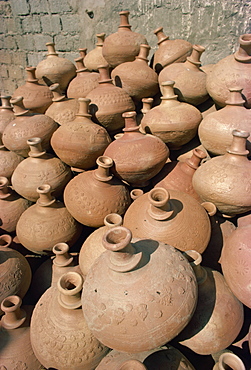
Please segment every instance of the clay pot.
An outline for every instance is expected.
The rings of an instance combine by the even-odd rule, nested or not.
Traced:
[[[126,186],[118,179],[109,173],[110,169],[113,165],[113,161],[110,157],[102,156],[97,159],[98,169],[88,171],[81,173],[72,179],[67,185],[64,192],[64,198],[65,204],[68,210],[76,220],[87,226],[94,227],[99,227],[104,225],[104,219],[107,214],[112,213],[116,213],[123,215],[131,202],[129,192]]]
[[[31,202],[19,196],[12,188],[8,186],[8,179],[5,177],[0,177],[0,231],[7,233],[11,233],[15,232],[17,222],[21,215],[31,204]]]
[[[177,94],[180,101],[184,101],[191,104],[196,106],[206,101],[209,97],[206,88],[206,78],[207,74],[199,68],[201,64],[200,59],[201,54],[205,51],[205,47],[198,45],[193,45],[193,50],[191,56],[187,57],[186,62],[182,63],[175,63],[171,65],[167,66],[160,72],[159,77],[159,84],[161,85],[163,82],[172,80],[175,81],[175,93]]]
[[[221,355],[218,362],[217,362],[213,368],[213,370],[225,370],[229,369],[236,370],[245,370],[246,368],[241,359],[236,355],[234,353],[226,352]]]
[[[0,305],[4,299],[11,295],[19,295],[22,299],[28,291],[31,281],[31,271],[30,266],[26,259],[22,254],[15,250],[10,247],[12,240],[11,236],[5,234],[0,236],[0,271],[1,269],[0,284],[1,287],[0,292]],[[1,307],[0,311],[0,315],[4,313]]]
[[[62,93],[60,87],[58,83],[56,83],[50,86],[50,90],[52,91],[53,95],[52,103],[48,109],[46,110],[45,115],[52,118],[58,125],[62,125],[74,119],[76,114],[77,114],[79,108],[79,104],[77,99],[68,97],[68,98],[63,94]]]
[[[50,140],[53,133],[58,127],[57,123],[52,119],[44,114],[30,113],[29,110],[26,110],[23,105],[23,97],[19,97],[10,100],[14,107],[14,113],[16,118],[8,124],[3,133],[2,140],[6,148],[24,157],[28,157],[29,150],[29,146],[27,140],[33,137],[40,137],[42,141],[42,144],[45,149],[50,149]]]
[[[27,77],[25,84],[17,88],[13,93],[12,98],[16,98],[22,95],[23,99],[23,103],[26,109],[28,109],[34,113],[45,113],[46,109],[51,105],[52,101],[53,95],[48,86],[43,85],[38,83],[38,80],[35,75],[36,67],[26,67]]]
[[[232,132],[235,129],[246,131],[249,131],[251,127],[250,123],[251,121],[251,111],[244,107],[245,100],[242,97],[242,88],[238,87],[229,88],[229,96],[226,102],[226,107],[207,115],[200,123],[198,132],[201,143],[209,152],[215,155],[224,155],[231,144],[233,139]],[[247,141],[247,149],[251,150],[251,145],[250,141]]]
[[[143,132],[150,133],[160,138],[172,149],[178,149],[183,145],[187,143],[195,137],[199,125],[202,119],[202,116],[199,110],[195,107],[189,104],[181,102],[177,100],[177,95],[174,94],[174,81],[166,81],[161,84],[163,95],[161,98],[161,104],[150,109],[144,116],[141,122],[141,128]]]
[[[125,62],[133,61],[139,53],[141,43],[142,44],[148,44],[146,38],[142,35],[138,33],[131,31],[131,27],[128,22],[129,11],[119,11],[120,19],[120,25],[117,32],[110,35],[105,39],[102,50],[103,56],[110,66],[114,68],[118,65]]]
[[[79,98],[79,110],[74,120],[71,120],[65,123],[55,131],[51,139],[51,145],[57,156],[65,163],[75,168],[87,170],[95,166],[97,158],[102,155],[111,141],[111,139],[105,128],[92,122],[91,116],[88,112],[89,108],[90,99],[84,98]]]
[[[221,263],[222,271],[227,283],[234,294],[240,301],[248,307],[251,308],[250,284],[251,256],[250,258],[251,252],[251,217],[249,214],[249,223],[243,226],[238,224],[238,226],[231,234],[224,244],[219,262]]]
[[[139,353],[124,353],[113,350],[104,357],[101,361],[96,370],[105,370],[109,368],[109,370],[118,370],[126,363],[130,361],[140,361],[144,365],[146,369],[151,370],[163,370],[175,368],[177,370],[195,370],[194,368],[185,356],[179,351],[175,348],[169,345],[157,348],[153,350]],[[133,368],[127,368],[131,370]]]
[[[37,187],[44,184],[46,182],[51,186],[51,190],[56,197],[60,197],[63,193],[65,186],[70,180],[72,176],[70,168],[58,158],[44,151],[41,144],[42,142],[41,138],[35,137],[26,141],[30,148],[29,158],[24,159],[16,168],[14,171],[11,179],[13,187],[18,194],[31,201],[34,202],[39,198],[37,191]]]
[[[127,112],[122,115],[125,121],[124,135],[116,140],[109,144],[104,153],[106,155],[112,158],[114,162],[114,166],[113,171],[115,175],[133,186],[146,186],[150,179],[156,175],[163,167],[169,155],[169,150],[162,140],[152,135],[145,135],[139,132],[139,127],[136,121],[136,112]]]
[[[1,353],[1,366],[2,370],[9,369],[41,370],[44,369],[37,359],[32,349],[30,339],[30,329],[29,325],[31,308],[27,307],[25,311],[21,306],[22,302],[20,297],[16,295],[11,295],[4,299],[1,305],[1,309],[5,312],[1,319],[0,331]]]
[[[1,96],[1,103],[2,105],[0,107],[0,138],[2,138],[2,135],[5,128],[9,123],[15,119],[15,116],[11,104],[10,106],[10,102],[11,96]]]
[[[88,328],[82,312],[80,299],[83,282],[81,275],[75,272],[68,272],[62,276],[59,280],[56,288],[49,288],[42,296],[36,305],[33,312],[31,320],[31,343],[35,354],[41,363],[47,368],[55,368],[65,370],[71,369],[76,370],[89,370],[94,369],[109,350],[97,340]]]
[[[86,97],[91,100],[90,111],[93,121],[105,127],[109,133],[115,133],[119,131],[124,125],[124,120],[121,114],[127,111],[131,111],[135,109],[135,106],[131,98],[125,90],[112,84],[112,80],[109,75],[109,69],[108,65],[99,67],[100,78],[99,82],[99,86],[91,91]]]
[[[83,60],[85,61],[85,57],[80,57],[76,59],[75,60],[77,66],[76,74],[76,76],[70,83],[67,90],[67,94],[68,98],[82,98],[87,97],[85,96],[100,84],[98,84],[99,78],[99,73],[94,72],[90,72],[85,66]],[[97,65],[102,65],[106,61],[104,60],[105,61],[99,64]],[[86,49],[82,49],[85,50],[86,52]]]
[[[171,189],[181,191],[190,195],[194,198],[201,203],[201,199],[194,189],[192,185],[192,179],[195,172],[200,165],[200,162],[206,157],[206,153],[199,149],[194,149],[193,152],[192,157],[184,161],[185,162],[174,161],[166,163],[163,168],[152,180],[152,184],[156,187],[162,187],[167,190]]]
[[[27,209],[21,216],[18,221],[16,229],[17,236],[21,244],[30,251],[40,254],[46,254],[50,252],[55,244],[62,242],[69,244],[69,247],[73,245],[79,237],[82,231],[82,227],[69,213],[63,203],[51,196],[51,189],[50,185],[46,184],[38,187],[37,190],[39,197],[36,203]]]
[[[144,240],[132,239],[132,235],[129,229],[119,226],[111,229],[104,235],[103,242],[107,250],[98,258],[89,271],[83,286],[82,299],[82,307],[88,326],[95,336],[104,344],[113,349],[124,352],[136,353],[153,349],[164,344],[176,336],[186,325],[193,313],[196,303],[197,288],[192,270],[188,262],[179,251],[168,245],[152,240]]]
[[[98,71],[98,67],[107,63],[106,59],[103,56],[103,52],[102,52],[104,40],[105,40],[105,33],[98,33],[100,34],[96,34],[97,39],[96,48],[92,50],[85,56],[84,61],[86,68],[90,71]]]
[[[198,284],[198,302],[193,317],[185,328],[176,339],[183,345],[189,348],[197,354],[206,355],[213,354],[222,350],[231,345],[239,333],[242,327],[244,321],[243,306],[230,290],[222,274],[209,268],[203,267],[200,264],[202,259],[199,253],[194,251],[187,251],[185,254],[190,261],[196,275]]]
[[[81,247],[79,254],[79,265],[82,273],[85,277],[96,259],[106,250],[103,245],[102,242],[104,234],[110,229],[114,227],[122,225],[122,217],[118,214],[112,213],[107,215],[104,219],[104,226],[100,227],[91,233],[84,242]]]
[[[126,62],[119,65],[112,70],[111,75],[116,85],[117,86],[121,87],[131,96],[135,103],[138,103],[142,98],[151,97],[155,96],[159,91],[158,78],[157,74],[153,69],[148,66],[148,60],[147,58],[149,53],[150,47],[149,45],[141,44],[139,53],[136,57],[134,61],[130,62]]]
[[[12,151],[7,150],[3,144],[2,145],[2,140],[0,136],[0,176],[7,177],[9,181],[10,180],[13,173],[18,164],[23,160],[23,158]]]
[[[156,187],[138,198],[131,204],[124,216],[124,226],[129,228],[135,238],[148,238],[169,244],[182,251],[188,250],[192,248],[202,253],[206,249],[211,235],[211,227],[209,218],[205,210],[202,205],[189,195],[176,190],[168,190]]]
[[[233,130],[233,139],[232,144],[225,155],[213,158],[203,164],[198,168],[193,177],[193,186],[196,191],[205,202],[209,201],[215,204],[215,205],[220,212],[231,217],[251,210],[251,180],[250,176],[251,164],[247,158],[248,150],[246,150],[246,141],[249,136],[248,132],[237,130]]]
[[[236,84],[242,88],[242,96],[246,100],[245,105],[247,108],[251,108],[251,76],[250,72],[251,68],[251,34],[245,34],[240,36],[239,41],[239,48],[235,53],[224,58],[217,63],[208,75],[206,83],[206,87],[210,96],[211,96],[217,105],[224,107],[229,96],[229,87],[237,86]]]
[[[153,66],[154,70],[158,73],[166,66],[173,63],[181,62],[185,62],[187,57],[191,54],[193,48],[192,44],[185,40],[180,39],[170,40],[169,37],[165,35],[163,31],[163,27],[159,27],[153,32],[157,36],[158,42],[158,49],[155,51],[153,59]]]
[[[48,51],[47,58],[38,63],[36,70],[36,77],[44,82],[49,86],[55,83],[59,83],[60,88],[63,92],[66,91],[67,87],[69,83],[76,75],[76,69],[73,63],[69,60],[65,58],[58,57],[58,55],[55,51],[55,44],[52,42],[47,42],[46,44]]]

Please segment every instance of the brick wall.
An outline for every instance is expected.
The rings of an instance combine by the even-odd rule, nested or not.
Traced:
[[[230,54],[237,48],[239,35],[246,33],[251,33],[250,17],[251,11],[251,0],[126,0],[122,1],[116,0],[0,0],[0,90],[2,94],[12,94],[16,88],[24,83],[26,66],[36,66],[40,60],[44,59],[46,52],[46,42],[54,40],[59,56],[63,56],[73,61],[78,55],[78,48],[87,47],[89,51],[94,48],[96,40],[95,34],[104,32],[108,35],[116,31],[119,24],[118,12],[122,10],[131,10],[129,19],[133,31],[139,32],[145,35],[152,49],[151,54],[157,47],[156,36],[152,33],[157,27],[164,26],[164,32],[172,38],[183,38],[193,43],[200,44],[207,48],[202,58],[203,64],[213,63]]]

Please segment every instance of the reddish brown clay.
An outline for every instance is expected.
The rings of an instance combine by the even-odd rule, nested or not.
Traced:
[[[98,71],[98,67],[107,63],[106,59],[103,56],[103,52],[102,52],[104,40],[105,40],[105,33],[98,33],[100,34],[96,34],[97,39],[96,48],[92,50],[85,56],[84,61],[86,68],[90,71]]]
[[[79,98],[79,110],[74,120],[70,120],[56,130],[52,136],[51,143],[53,149],[58,157],[65,163],[72,167],[84,170],[87,170],[95,167],[96,161],[99,156],[103,155],[104,151],[111,141],[111,139],[105,128],[94,123],[91,119],[91,115],[88,113],[89,109],[90,99],[84,98]]]
[[[177,249],[153,240],[144,240],[132,239],[132,235],[129,229],[119,226],[113,228],[106,233],[103,240],[104,245],[107,250],[98,258],[90,270],[85,280],[82,295],[82,308],[89,327],[95,336],[103,343],[109,347],[118,351],[136,353],[153,349],[164,344],[176,336],[187,324],[194,310],[196,303],[197,288],[194,275],[188,262]]]
[[[239,48],[235,53],[224,58],[217,63],[208,75],[206,85],[208,92],[218,106],[225,106],[229,93],[229,87],[238,85],[243,89],[242,93],[245,98],[245,105],[247,108],[251,108],[251,72],[250,74],[251,66],[251,34],[245,34],[240,36],[239,41]]]
[[[107,214],[112,213],[116,213],[123,215],[131,202],[129,192],[125,184],[110,174],[110,169],[113,165],[113,160],[106,156],[102,156],[97,159],[98,169],[88,171],[81,173],[72,179],[67,185],[64,192],[64,199],[66,207],[75,219],[85,225],[93,227],[99,227],[104,225],[104,219]]]
[[[113,68],[122,63],[130,61],[133,61],[138,54],[140,49],[140,44],[148,44],[146,38],[142,35],[138,33],[131,31],[131,27],[128,22],[129,11],[122,11],[119,13],[120,17],[120,25],[117,32],[112,34],[107,37],[104,41],[102,52],[105,59],[109,64]]]
[[[5,128],[11,121],[15,119],[15,116],[12,107],[10,103],[11,96],[1,96],[0,117],[0,139],[2,136],[3,132]]]
[[[82,227],[69,213],[63,203],[51,196],[51,187],[47,184],[39,186],[37,190],[39,197],[36,203],[27,209],[21,216],[18,221],[16,229],[17,236],[22,245],[29,250],[39,254],[50,253],[54,245],[60,242],[64,242],[72,246],[82,232]]]
[[[7,150],[3,144],[2,145],[2,140],[0,136],[0,176],[7,177],[9,181],[10,180],[13,173],[18,164],[23,160],[23,158],[12,151]]]
[[[70,168],[58,158],[50,154],[43,150],[41,143],[42,142],[41,138],[35,137],[28,140],[27,143],[30,147],[29,158],[24,159],[16,168],[14,171],[11,179],[13,187],[18,194],[31,201],[35,202],[39,197],[37,191],[37,187],[44,184],[46,182],[51,186],[51,190],[56,197],[62,196],[65,186],[70,180],[72,176]]]
[[[104,153],[106,155],[112,158],[114,162],[113,171],[115,175],[133,186],[139,186],[139,187],[147,185],[148,181],[158,173],[163,167],[169,155],[169,150],[162,140],[152,135],[147,134],[145,135],[140,132],[136,120],[136,112],[127,112],[122,114],[125,121],[124,135],[116,140],[109,144]]]
[[[99,342],[90,331],[83,316],[80,299],[83,282],[81,275],[75,272],[68,272],[62,276],[59,280],[56,288],[49,288],[42,296],[35,307],[32,315],[30,332],[32,346],[35,354],[41,363],[47,368],[55,368],[65,370],[71,369],[78,370],[87,370],[94,369],[109,350],[109,349]],[[64,350],[62,352],[62,345]]]

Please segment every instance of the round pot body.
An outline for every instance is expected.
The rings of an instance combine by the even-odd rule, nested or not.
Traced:
[[[99,75],[99,73],[93,72],[92,73],[86,70],[87,71],[77,71],[77,76],[70,82],[68,87],[67,90],[67,94],[68,98],[76,98],[74,99],[82,98],[86,97],[88,93],[90,93],[94,88],[98,87]],[[100,65],[101,65],[105,64],[105,60],[104,62],[99,64]]]
[[[0,139],[2,136],[3,132],[5,128],[9,123],[15,119],[15,116],[12,108],[9,102],[10,98],[11,97],[6,97],[4,103],[2,102],[2,106],[0,106]],[[4,98],[3,96],[2,101],[3,101],[3,97]]]
[[[13,173],[18,164],[23,160],[23,158],[12,151],[7,150],[4,146],[5,145],[0,145],[0,176],[7,177],[9,181],[10,180]]]
[[[75,116],[78,112],[79,106],[78,100],[73,98],[64,98],[60,101],[53,101],[52,103],[46,111],[45,114],[47,116],[54,120],[58,125],[62,125],[70,121],[74,120]]]

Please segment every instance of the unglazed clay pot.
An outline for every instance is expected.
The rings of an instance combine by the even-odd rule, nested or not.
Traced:
[[[231,144],[233,139],[232,132],[235,129],[246,131],[251,131],[251,110],[244,107],[245,101],[242,96],[242,88],[238,87],[229,87],[229,96],[226,102],[226,106],[219,110],[208,114],[201,122],[199,126],[198,132],[201,143],[206,148],[208,152],[217,155],[224,155]],[[251,150],[251,145],[250,141],[247,141],[247,149]]]
[[[95,167],[97,158],[102,155],[111,141],[111,139],[105,128],[92,122],[89,110],[90,99],[84,98],[79,98],[79,110],[74,120],[70,120],[56,130],[51,139],[51,145],[57,156],[65,163],[72,167],[84,170],[87,170]]]
[[[194,138],[197,133],[198,127],[202,119],[202,115],[198,109],[190,104],[185,103],[177,100],[178,95],[175,95],[173,87],[175,83],[174,81],[166,81],[161,84],[163,95],[161,98],[161,104],[150,109],[144,116],[141,122],[141,130],[144,132],[153,134],[161,139],[172,149],[178,149],[183,145],[187,143]]]
[[[163,31],[163,27],[158,27],[154,32],[158,39],[158,49],[155,51],[153,59],[153,66],[154,70],[158,73],[166,66],[173,63],[181,62],[185,62],[187,57],[191,54],[193,48],[192,44],[185,40],[179,39],[170,40],[168,36],[165,35]]]
[[[168,190],[156,187],[138,198],[131,204],[124,216],[124,226],[129,228],[135,238],[148,238],[169,244],[182,251],[188,250],[192,248],[202,253],[207,248],[211,233],[211,227],[209,218],[203,206],[191,196],[182,192],[175,190]]]
[[[29,157],[25,159],[18,165],[14,171],[11,179],[13,187],[18,194],[31,201],[34,202],[39,198],[37,191],[37,187],[44,184],[46,182],[51,186],[51,190],[56,197],[62,196],[65,187],[72,177],[71,169],[58,158],[44,151],[41,145],[41,138],[35,137],[28,140],[27,142],[30,148]]]
[[[201,255],[195,251],[187,251],[185,254],[190,261],[194,269],[197,278],[198,286],[198,302],[193,317],[185,328],[176,339],[183,345],[189,348],[197,354],[206,355],[213,354],[222,350],[231,345],[241,330],[244,320],[243,307],[241,303],[233,294],[226,283],[223,275],[216,271],[201,266]]]
[[[100,78],[99,82],[99,86],[91,91],[86,97],[91,100],[90,111],[92,118],[96,123],[100,124],[106,128],[109,133],[115,133],[119,131],[124,125],[124,120],[121,114],[127,111],[131,111],[135,109],[135,106],[131,98],[125,90],[119,87],[115,86],[110,78],[109,73],[109,65],[99,67]]]
[[[73,63],[69,60],[65,58],[58,57],[58,55],[55,51],[55,43],[51,42],[46,43],[48,50],[47,58],[38,63],[36,70],[36,77],[44,82],[49,86],[55,83],[59,83],[60,87],[63,92],[66,91],[67,87],[69,83],[76,75],[76,68]]]
[[[237,130],[233,130],[233,139],[232,144],[225,155],[213,158],[203,164],[198,168],[193,177],[193,186],[196,192],[199,194],[203,201],[209,201],[215,204],[215,205],[220,212],[231,217],[251,210],[251,164],[247,158],[248,150],[246,150],[246,141],[249,136],[249,132]]]
[[[52,103],[48,109],[46,110],[45,115],[52,118],[58,125],[62,125],[74,119],[76,114],[77,114],[79,108],[79,104],[77,99],[68,97],[68,98],[63,94],[62,93],[60,87],[58,83],[56,83],[50,86],[50,90],[52,91],[53,95]]]
[[[163,346],[150,351],[147,351],[139,353],[124,353],[113,350],[104,357],[101,361],[96,370],[119,370],[126,361],[135,360],[139,361],[146,366],[146,370],[163,370],[175,368],[177,370],[194,370],[194,368],[185,356],[179,351],[173,347],[168,345],[169,346]]]
[[[24,158],[18,155],[12,151],[7,150],[3,144],[2,145],[2,140],[0,135],[0,176],[7,177],[9,181],[14,171],[17,166]]]
[[[249,215],[249,222],[243,226],[238,224],[238,227],[236,228],[225,242],[222,251],[220,259],[223,274],[230,288],[236,297],[244,304],[251,309],[250,281],[251,261],[251,215]]]
[[[163,82],[172,80],[175,81],[175,92],[178,96],[179,100],[184,101],[188,103],[196,106],[206,101],[209,97],[206,88],[206,78],[207,74],[200,69],[200,58],[201,54],[205,51],[205,47],[198,45],[193,45],[193,50],[191,56],[187,57],[186,63],[175,63],[165,67],[159,74],[159,84],[161,85]]]
[[[42,296],[36,305],[33,312],[31,320],[31,328],[30,330],[32,347],[37,358],[46,368],[54,368],[64,370],[90,370],[95,369],[98,364],[107,353],[109,349],[99,342],[90,331],[84,318],[81,307],[81,292],[83,283],[83,279],[81,275],[75,272],[69,272],[61,276],[57,284],[57,288],[49,288]]]
[[[136,57],[134,61],[130,62],[126,62],[119,65],[112,70],[111,75],[113,79],[116,86],[122,87],[132,98],[135,102],[135,103],[139,102],[142,98],[152,97],[158,93],[159,91],[158,77],[156,72],[148,66],[148,60],[147,58],[149,53],[150,47],[149,45],[141,44],[139,53]]]
[[[76,59],[75,60],[77,67],[77,71],[76,69],[77,74],[76,76],[70,83],[67,90],[67,94],[68,98],[80,98],[87,97],[85,96],[100,84],[98,84],[99,78],[99,73],[94,72],[90,72],[85,66],[83,61],[86,58],[80,57]],[[98,64],[98,66],[103,64],[106,63],[104,59],[104,62]],[[85,50],[86,52],[86,49],[82,49]]]
[[[4,313],[1,319],[0,330],[1,356],[0,361],[0,365],[3,370],[11,369],[40,370],[44,369],[37,359],[32,349],[30,339],[30,325],[29,327],[31,307],[26,307],[27,311],[21,308],[22,301],[20,297],[16,295],[11,295],[5,298],[1,304],[1,308]]]
[[[197,287],[192,270],[188,262],[177,249],[155,240],[133,239],[130,230],[121,226],[110,229],[104,236],[103,243],[107,250],[98,258],[89,271],[84,282],[82,297],[82,306],[85,318],[91,331],[102,343],[113,349],[124,352],[136,353],[153,349],[164,344],[176,336],[186,325],[190,319],[196,305]]]
[[[3,132],[5,128],[9,123],[15,119],[15,116],[12,107],[10,103],[11,96],[1,96],[0,117],[0,139],[2,136]]]
[[[145,186],[151,178],[155,176],[163,167],[169,155],[169,150],[162,140],[152,135],[147,134],[145,135],[140,132],[136,120],[136,112],[127,112],[122,114],[125,121],[124,135],[116,140],[109,144],[104,153],[104,154],[113,159],[114,163],[113,171],[115,175],[133,186]]]
[[[114,227],[122,225],[122,217],[118,214],[112,213],[107,215],[104,219],[104,226],[97,229],[90,234],[84,242],[80,250],[79,255],[79,265],[82,273],[85,277],[96,259],[106,250],[104,247],[102,242],[104,234],[110,229]]]
[[[201,203],[201,199],[194,189],[192,183],[192,179],[195,172],[199,166],[201,161],[206,157],[206,153],[199,149],[194,149],[191,157],[183,162],[175,161],[169,162],[165,164],[163,168],[152,180],[152,184],[156,187],[162,187],[167,190],[172,189],[176,190],[181,191],[190,195],[194,198]]]
[[[251,69],[251,34],[245,34],[240,36],[239,41],[239,48],[235,53],[224,58],[217,63],[208,75],[206,83],[206,87],[210,96],[211,96],[217,105],[221,106],[225,106],[227,100],[229,95],[229,88],[237,85],[242,88],[242,95],[246,101],[245,105],[247,108],[251,108]]]
[[[16,118],[8,124],[3,133],[2,140],[6,148],[24,157],[28,157],[29,149],[29,145],[27,144],[27,140],[33,137],[40,137],[42,140],[42,144],[45,149],[50,149],[50,140],[53,133],[58,127],[57,123],[51,118],[43,114],[34,113],[30,113],[29,110],[26,110],[23,105],[23,97],[19,97],[10,100],[14,107],[14,113]]]
[[[72,179],[67,185],[64,192],[64,198],[65,204],[68,210],[76,220],[87,226],[94,227],[99,227],[104,225],[104,219],[107,214],[112,213],[116,213],[123,215],[131,202],[129,192],[125,184],[124,184],[108,172],[113,165],[113,160],[106,156],[102,156],[97,159],[98,169],[88,171],[81,173]]]
[[[53,95],[48,86],[44,85],[38,83],[38,80],[35,75],[36,67],[26,67],[27,76],[26,83],[15,90],[11,98],[15,98],[19,96],[23,96],[23,103],[26,109],[28,109],[34,113],[44,113],[49,106],[51,105],[52,101]]]
[[[28,291],[31,281],[31,269],[29,264],[25,257],[20,253],[10,247],[12,240],[11,236],[5,234],[0,236],[0,269],[1,273],[0,280],[0,304],[7,296],[18,294],[22,299]],[[0,315],[4,312],[0,309]]]
[[[51,189],[50,185],[46,184],[38,187],[37,190],[39,198],[35,204],[30,207],[22,214],[18,221],[16,229],[17,236],[21,244],[29,250],[39,254],[45,254],[51,252],[54,245],[60,242],[64,242],[72,246],[82,232],[82,227],[71,215],[67,210],[63,203],[51,196]]]
[[[129,11],[122,11],[119,13],[120,17],[120,25],[117,32],[110,35],[104,40],[102,51],[103,55],[105,59],[109,64],[113,68],[122,63],[134,60],[139,53],[141,43],[142,44],[148,44],[146,38],[142,35],[138,33],[131,31],[131,27],[128,21]]]
[[[18,195],[8,184],[8,179],[5,177],[0,177],[0,231],[7,233],[11,233],[15,232],[17,222],[21,215],[32,203],[26,199]]]
[[[84,59],[84,63],[86,67],[89,71],[98,71],[98,67],[107,63],[106,59],[103,56],[103,52],[102,52],[104,40],[105,38],[105,33],[98,33],[100,34],[96,34],[97,39],[96,48],[92,50],[86,55]]]
[[[221,354],[218,361],[213,368],[213,370],[226,370],[230,369],[235,370],[246,370],[246,368],[243,362],[242,361],[236,354],[232,353],[224,352],[226,353]]]

